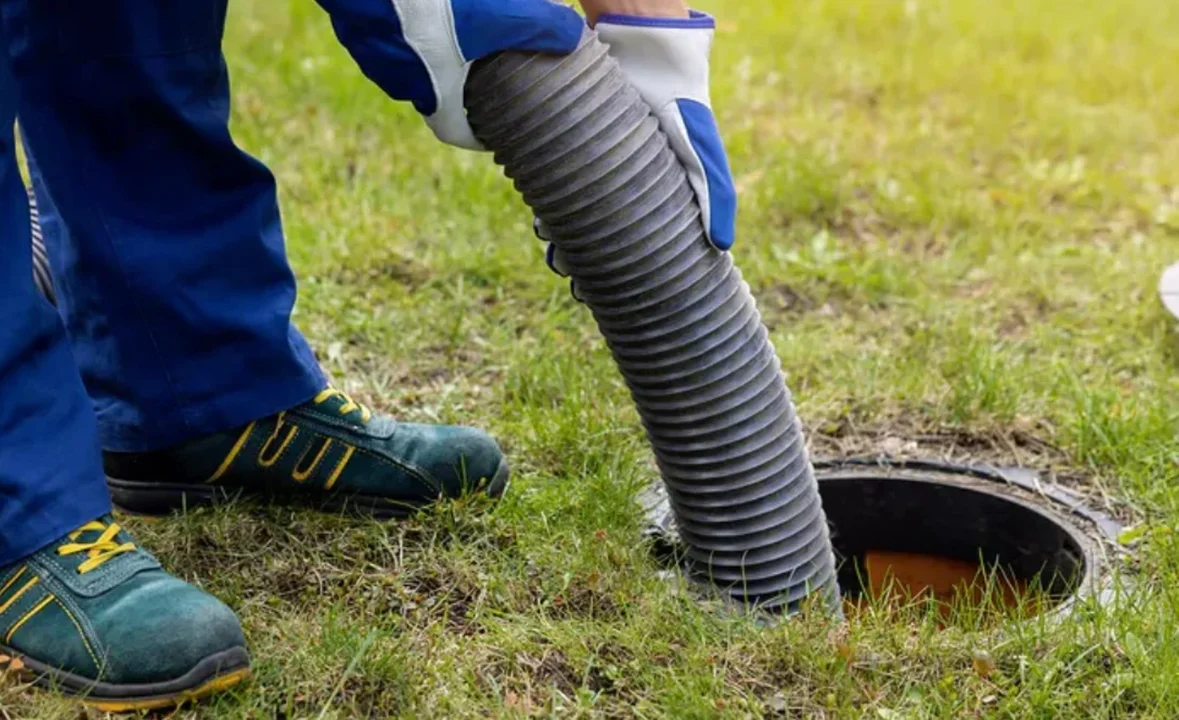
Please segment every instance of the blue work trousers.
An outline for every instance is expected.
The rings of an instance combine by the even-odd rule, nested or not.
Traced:
[[[18,559],[109,510],[99,449],[148,452],[242,425],[306,401],[323,388],[325,380],[307,344],[290,320],[297,289],[285,255],[274,177],[266,167],[237,147],[229,132],[230,89],[221,46],[227,0],[0,0],[0,33],[5,56],[0,81],[0,409],[0,567]],[[60,312],[38,296],[31,276],[28,217],[10,130],[17,115],[42,213]],[[371,0],[325,0],[336,26],[366,27],[365,17],[379,7]],[[360,34],[353,51],[370,75],[379,70],[381,43]]]

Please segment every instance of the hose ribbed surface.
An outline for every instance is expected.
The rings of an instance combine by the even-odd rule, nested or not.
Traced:
[[[50,302],[55,302],[55,294],[48,256],[44,243],[43,234],[39,218],[39,212],[35,195],[32,188],[27,188],[30,222],[32,238],[32,251],[34,280],[38,288]]]
[[[589,32],[578,50],[566,58],[508,52],[476,63],[466,85],[470,123],[563,252],[579,294],[592,311],[634,398],[663,476],[694,577],[715,583],[739,601],[791,611],[810,593],[820,589],[837,608],[834,561],[826,522],[798,420],[777,358],[748,287],[728,254],[715,251],[707,242],[695,196],[656,119],[593,34]]]

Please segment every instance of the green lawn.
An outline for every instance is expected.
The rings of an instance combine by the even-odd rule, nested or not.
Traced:
[[[743,194],[737,261],[758,296],[817,455],[857,452],[917,437],[951,437],[957,447],[1054,471],[1133,523],[1147,524],[1133,569],[1138,591],[1064,626],[935,632],[929,623],[896,626],[869,616],[840,631],[809,618],[770,629],[704,609],[664,580],[637,537],[643,521],[631,495],[655,477],[637,415],[588,314],[545,267],[528,212],[488,158],[440,147],[410,109],[387,101],[359,75],[312,0],[235,0],[226,44],[236,90],[234,130],[241,143],[271,165],[280,179],[291,257],[303,287],[297,319],[344,390],[405,419],[480,424],[502,439],[518,471],[511,495],[493,515],[464,505],[406,524],[386,525],[248,505],[156,523],[127,520],[169,568],[226,599],[242,615],[257,663],[252,686],[181,716],[206,718],[499,717],[1042,717],[1179,716],[1179,537],[1179,339],[1154,294],[1158,274],[1179,256],[1179,9],[1174,0],[710,0],[721,21],[714,61],[715,102]],[[75,704],[0,685],[0,717],[78,717]]]

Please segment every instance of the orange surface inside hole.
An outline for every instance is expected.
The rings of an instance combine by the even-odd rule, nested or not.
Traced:
[[[861,562],[865,581],[863,596],[847,600],[845,610],[850,615],[865,608],[874,600],[885,600],[889,609],[896,610],[929,601],[936,602],[942,621],[950,620],[954,606],[968,603],[989,614],[1007,614],[1016,608],[1029,609],[1034,603],[1030,601],[1027,583],[992,569],[985,572],[979,563],[932,555],[885,551],[868,551]]]

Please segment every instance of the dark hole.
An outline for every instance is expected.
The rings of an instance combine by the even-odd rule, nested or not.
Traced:
[[[941,596],[935,589],[960,574],[967,583],[986,580],[978,571],[987,573],[1004,594],[1036,593],[1040,611],[1074,594],[1086,570],[1084,551],[1069,531],[1046,514],[1020,501],[954,484],[915,479],[848,476],[823,479],[818,485],[830,526],[839,568],[839,581],[845,600],[855,603],[879,591],[883,573],[892,565],[892,590],[904,584],[917,591],[922,581],[928,581],[928,594]],[[1019,598],[1008,597],[1007,604],[1014,605]]]

